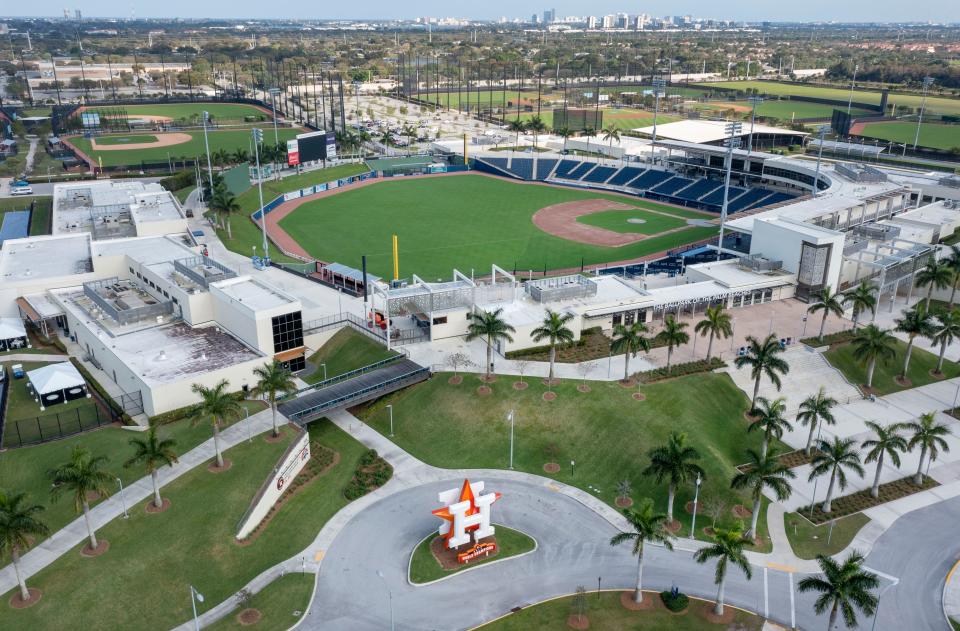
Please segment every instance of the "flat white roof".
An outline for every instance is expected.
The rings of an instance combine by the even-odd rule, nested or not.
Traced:
[[[0,257],[0,283],[9,283],[68,276],[88,272],[91,255],[90,234],[43,236],[4,241]]]
[[[894,220],[906,220],[931,224],[940,226],[956,222],[960,219],[960,208],[955,206],[948,208],[944,201],[939,201],[899,214]]]
[[[657,138],[662,138],[694,143],[703,143],[716,142],[728,137],[726,130],[727,121],[700,120],[683,120],[670,123],[657,125]],[[802,132],[760,124],[753,124],[753,134],[769,134],[807,136],[807,132]],[[653,126],[634,129],[633,131],[649,135],[653,134]],[[750,134],[750,125],[744,123],[740,137],[744,137]]]
[[[291,296],[257,281],[248,276],[243,276],[213,283],[212,286],[221,291],[224,295],[254,311],[262,311],[295,304],[297,300]]]
[[[127,256],[141,264],[146,266],[162,262],[168,262],[197,255],[187,244],[187,235],[168,235],[151,237],[134,237],[101,241],[93,241],[92,246],[94,259],[101,256]]]
[[[688,266],[687,270],[694,270],[708,276],[717,283],[735,291],[770,287],[783,285],[791,282],[793,275],[782,270],[770,272],[759,272],[742,266],[737,259],[727,259],[722,261],[697,264]]]

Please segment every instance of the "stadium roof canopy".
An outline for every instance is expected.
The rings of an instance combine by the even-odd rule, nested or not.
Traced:
[[[887,145],[855,143],[841,141],[823,140],[823,149],[827,151],[846,153],[852,155],[865,155],[876,156],[883,152],[887,149]],[[811,139],[809,146],[814,147],[819,147],[822,142],[818,139]]]
[[[728,121],[702,120],[681,120],[683,121],[657,125],[657,138],[682,141],[701,144],[706,143],[715,143],[724,140],[727,136],[725,129]],[[754,123],[753,130],[754,135],[795,136],[800,139],[809,135],[809,133]],[[650,136],[653,134],[653,126],[634,129],[633,131]],[[749,122],[744,122],[739,137],[747,137],[750,133],[750,126]]]

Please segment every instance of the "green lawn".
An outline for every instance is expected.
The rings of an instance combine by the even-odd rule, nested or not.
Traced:
[[[733,621],[723,624],[708,622],[701,613],[713,606],[703,601],[691,599],[688,610],[680,615],[669,612],[662,604],[658,593],[645,592],[644,598],[657,599],[653,610],[629,611],[620,604],[621,591],[603,591],[599,596],[587,586],[584,615],[589,619],[589,628],[611,631],[760,631],[764,621],[758,616],[736,609]],[[573,597],[563,597],[525,608],[480,627],[485,631],[544,631],[570,628],[567,624],[568,617],[575,613]]]
[[[123,462],[131,456],[133,447],[128,444],[131,439],[142,438],[144,434],[114,426],[108,426],[56,441],[0,452],[0,487],[27,492],[34,502],[45,505],[44,520],[53,532],[61,528],[77,517],[68,497],[52,504],[49,496],[50,482],[47,472],[59,464],[68,460],[71,450],[78,445],[86,447],[96,455],[103,455],[109,458],[106,467],[127,485],[146,475],[144,466],[124,467]],[[183,454],[210,438],[213,434],[209,424],[191,425],[190,421],[180,420],[163,426],[159,431],[160,437],[176,439],[175,453]],[[258,402],[245,402],[253,412],[263,408],[263,404]]]
[[[960,147],[960,124],[947,124],[926,122],[921,124],[918,146],[947,150]],[[912,145],[916,136],[916,122],[902,121],[868,123],[861,135],[885,140]]]
[[[129,165],[137,167],[143,162],[167,162],[168,157],[177,159],[184,158],[189,159],[205,155],[204,132],[186,132],[192,137],[190,141],[166,147],[147,148],[141,149],[97,151],[93,149],[90,139],[82,137],[73,137],[69,139],[75,146],[96,161],[102,158],[103,166],[118,166]],[[208,131],[210,152],[221,149],[232,152],[238,149],[250,150],[252,133],[248,130]],[[97,140],[98,144],[125,144],[137,142],[150,142],[154,135],[123,134],[99,136]],[[278,130],[281,142],[293,138],[304,130],[287,128]],[[123,138],[128,139],[123,143],[115,142],[111,138]]]
[[[45,410],[41,410],[39,403],[34,400],[28,389],[28,378],[14,379],[10,370],[11,366],[16,363],[21,364],[25,372],[29,372],[35,369],[50,365],[49,362],[5,362],[10,380],[6,412],[6,421],[11,422],[23,419],[30,419],[40,416],[57,413],[64,415],[78,409],[85,410],[93,405],[89,399],[83,398],[49,406]]]
[[[228,250],[250,257],[254,245],[260,250],[263,235],[259,227],[249,220],[249,215],[258,210],[260,205],[257,187],[253,187],[236,198],[242,210],[240,215],[231,219],[233,238],[229,239],[225,230],[217,230],[217,234]],[[316,170],[303,174],[262,183],[264,203],[267,203],[283,193],[361,173],[370,170],[365,163],[342,165],[326,169]],[[274,247],[271,247],[271,258],[275,261],[283,263],[299,263],[296,259],[284,255]]]
[[[215,475],[200,466],[163,488],[163,496],[171,500],[172,508],[161,514],[146,514],[143,502],[131,507],[129,520],[116,519],[98,531],[111,545],[108,553],[95,559],[83,559],[76,548],[30,579],[29,584],[44,591],[43,600],[27,610],[14,610],[6,605],[8,594],[0,600],[0,628],[41,631],[61,629],[68,618],[71,627],[94,629],[167,629],[191,619],[191,607],[186,585],[194,585],[206,598],[198,607],[201,612],[218,604],[264,570],[304,549],[333,514],[348,503],[342,494],[365,448],[329,422],[315,422],[309,427],[312,439],[340,453],[340,462],[289,499],[255,540],[243,546],[234,543],[237,523],[294,434],[287,432],[285,440],[271,444],[259,438],[243,442],[224,453],[234,466],[227,472]]]
[[[786,121],[796,119],[819,118],[829,118],[838,106],[801,101],[779,100],[766,100],[758,105],[756,114],[760,117],[771,117]],[[721,102],[712,101],[704,103],[700,103],[695,106],[696,110],[723,111],[736,108],[751,107],[750,102]],[[856,108],[852,108],[851,113],[856,116],[872,113],[867,110]],[[739,118],[749,118],[751,111],[738,111]]]
[[[536,547],[536,542],[530,537],[522,532],[499,525],[495,525],[495,535],[498,551],[497,556],[477,559],[453,569],[444,569],[431,552],[431,542],[438,536],[434,531],[420,542],[414,550],[410,563],[409,580],[416,584],[426,583],[455,574],[466,569],[518,555],[531,551]],[[463,546],[459,552],[465,552],[470,546]]]
[[[687,225],[685,220],[659,214],[634,210],[627,211],[621,210],[611,210],[578,217],[576,221],[620,233],[636,233],[650,235]],[[630,223],[631,219],[641,220],[645,223]]]
[[[315,574],[290,573],[276,580],[252,597],[243,607],[257,609],[262,617],[251,627],[259,631],[285,631],[295,624],[305,614],[314,588]],[[250,625],[242,625],[237,618],[241,610],[239,608],[213,625],[203,627],[209,631],[232,631],[251,628]]]
[[[157,142],[158,140],[155,135],[143,134],[136,134],[132,135],[104,136],[97,139],[97,144],[109,146],[114,145],[124,145],[134,143]]]
[[[187,187],[173,191],[175,196],[181,204],[181,205],[185,203],[190,194],[196,189],[196,185],[192,185]]]
[[[258,116],[265,120],[272,121],[272,115],[252,105],[229,103],[178,103],[174,104],[159,104],[127,105],[123,106],[127,114],[134,117],[140,115],[169,117],[173,119],[191,118],[192,116],[201,117],[203,112],[207,111],[215,122],[219,119],[241,119],[247,116]],[[85,110],[87,111],[104,113],[109,115],[114,112],[113,108],[102,108],[92,107]]]
[[[0,177],[18,177],[24,174],[26,162],[26,158],[28,143],[22,139],[17,141],[20,143],[20,150],[18,154],[11,156],[7,156],[4,160],[0,161]]]
[[[785,514],[785,527],[787,535],[794,553],[801,559],[814,559],[818,554],[833,555],[845,549],[857,534],[870,520],[862,513],[858,513],[836,520],[831,535],[829,524],[814,525],[804,517],[794,513]]]
[[[912,385],[907,386],[900,385],[893,379],[901,373],[907,344],[898,339],[896,343],[896,357],[887,364],[877,364],[873,379],[873,389],[879,396],[909,388],[928,384],[938,380],[929,373],[936,367],[937,356],[914,346],[907,376]],[[860,385],[866,383],[866,367],[853,358],[853,347],[848,343],[834,346],[824,354],[827,360],[835,367],[840,370],[851,383]],[[952,378],[960,375],[960,365],[945,359],[944,366],[944,378]]]
[[[2,214],[8,211],[29,210],[31,203],[35,204],[31,219],[30,232],[31,236],[50,234],[50,217],[52,210],[52,196],[27,196],[25,197],[0,198],[0,221],[2,221]]]
[[[736,464],[743,463],[746,449],[759,447],[760,436],[747,433],[743,413],[749,402],[726,374],[707,373],[657,383],[640,388],[647,400],[639,402],[630,397],[636,388],[622,388],[618,383],[591,382],[591,393],[577,392],[578,380],[566,380],[554,388],[558,399],[547,403],[541,399],[546,388],[540,379],[526,378],[529,388],[519,392],[511,386],[517,377],[499,375],[490,396],[477,394],[478,377],[467,373],[461,386],[448,385],[449,373],[437,373],[432,379],[390,395],[360,410],[361,418],[386,436],[390,429],[386,404],[393,404],[395,442],[416,457],[435,466],[447,468],[507,468],[509,461],[509,426],[507,412],[516,410],[514,467],[518,470],[545,476],[543,465],[551,461],[561,464],[561,471],[548,477],[577,486],[613,505],[617,482],[627,479],[632,483],[634,500],[652,496],[660,510],[666,510],[667,487],[640,473],[648,464],[647,451],[664,443],[670,431],[687,432],[690,443],[700,451],[707,476],[700,493],[701,503],[716,495],[726,500],[728,509],[717,525],[735,525],[729,508],[745,499],[728,488]],[[674,516],[684,524],[683,534],[689,533],[690,517],[683,508],[694,496],[692,485],[678,490]],[[470,450],[450,448],[469,443]],[[698,523],[705,525],[702,513]]]
[[[313,257],[359,267],[361,254],[366,254],[369,271],[386,278],[391,271],[391,234],[399,236],[400,268],[402,278],[414,273],[428,279],[449,277],[453,268],[485,274],[493,262],[507,269],[560,269],[634,258],[666,250],[715,235],[717,228],[694,227],[617,248],[591,246],[545,234],[530,221],[538,209],[561,202],[603,198],[644,208],[654,208],[679,216],[712,217],[704,213],[685,211],[647,201],[589,191],[521,183],[475,175],[462,175],[434,178],[401,178],[347,191],[304,204],[280,223]]]
[[[761,94],[776,96],[788,96],[793,95],[814,97],[835,100],[844,104],[849,100],[850,92],[848,88],[799,85],[769,81],[751,81],[716,82],[697,84],[703,87],[723,87],[743,90],[754,88],[760,90]],[[960,99],[934,96],[928,96],[925,109],[928,113],[951,114],[960,114]],[[919,94],[905,94],[889,93],[888,103],[896,104],[898,109],[904,106],[918,109],[923,97]],[[858,91],[854,92],[854,101],[879,105],[881,98],[880,91]]]
[[[343,328],[307,359],[309,363],[317,367],[316,371],[303,379],[309,383],[316,383],[324,379],[324,372],[320,364],[326,364],[326,374],[328,378],[378,362],[398,354],[396,351],[388,351],[385,346],[376,342],[368,337],[349,328]]]

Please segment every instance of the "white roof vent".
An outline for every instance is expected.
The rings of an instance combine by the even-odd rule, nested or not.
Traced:
[[[157,357],[157,361],[166,361],[167,359],[167,354],[166,356],[165,350],[161,350],[158,356]]]

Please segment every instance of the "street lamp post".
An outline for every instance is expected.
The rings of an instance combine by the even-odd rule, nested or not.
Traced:
[[[819,176],[821,165],[824,139],[825,135],[830,129],[830,125],[821,125],[818,129],[818,154],[816,164],[815,176],[813,183],[813,197],[818,196],[818,188]]]
[[[852,101],[856,79],[857,73],[860,65],[856,64],[854,70],[850,90],[848,102],[848,106],[846,112],[848,118],[851,112]]]
[[[262,142],[262,129],[253,129],[253,142],[257,168],[257,178],[260,209],[262,234],[263,240],[262,244],[265,262],[269,262],[268,240],[262,189],[262,174],[259,156],[259,147]]]
[[[392,437],[394,436],[393,415],[393,405],[389,403],[386,407],[389,413],[389,422],[390,432],[389,436]]]
[[[750,127],[750,133],[749,131],[747,150],[748,156],[752,151],[752,147],[756,110],[758,105],[763,102],[763,98],[759,96],[753,96],[748,99],[752,104]]]
[[[512,408],[508,413],[507,417],[510,423],[510,439],[509,462],[509,468],[513,471],[514,437],[515,416],[515,412]]]
[[[122,505],[123,511],[123,515],[124,519],[130,518],[125,504],[122,480],[118,477],[115,479],[119,486],[120,492],[120,500]]]
[[[323,370],[324,380],[325,382],[327,379],[327,368],[326,363],[322,363],[320,364]]]
[[[915,137],[913,145],[913,149],[916,150],[918,145],[919,137],[923,115],[925,107],[925,103],[927,96],[927,92],[934,80],[932,77],[927,76],[923,80],[923,92]]]
[[[723,200],[721,213],[721,217],[717,255],[717,261],[721,260],[723,245],[723,238],[728,209],[730,180],[731,178],[733,149],[739,145],[739,139],[735,137],[742,132],[742,124],[738,122],[732,122],[725,125],[725,130],[728,136],[725,142],[727,147],[725,168],[726,168]]]
[[[575,467],[575,461],[573,460],[570,461],[571,469],[571,477],[574,477]]]
[[[695,495],[692,518],[691,527],[690,538],[693,539],[695,535],[695,526],[698,504],[698,499],[699,491],[702,480],[699,473],[696,480],[696,486]]]
[[[195,631],[200,631],[200,625],[197,612],[196,604],[197,602],[204,603],[204,596],[196,590],[191,584],[190,586],[191,601],[193,613]]]

